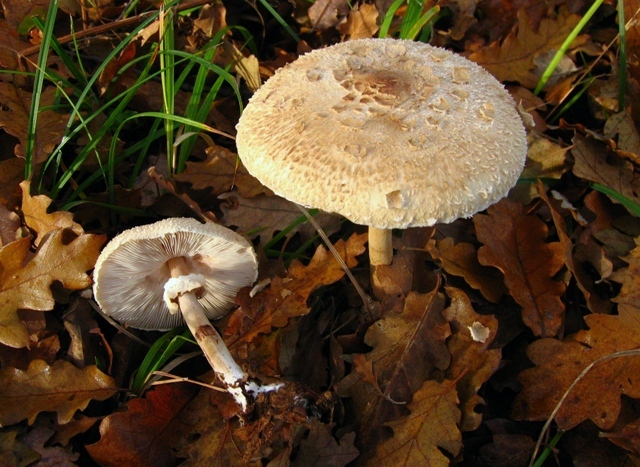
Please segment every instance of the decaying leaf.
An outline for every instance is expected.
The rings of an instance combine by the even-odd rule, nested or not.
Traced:
[[[440,383],[430,380],[425,382],[421,389],[414,394],[413,401],[408,407],[411,412],[409,416],[386,424],[393,429],[393,437],[379,445],[374,458],[369,461],[367,465],[420,466],[440,466],[444,467],[449,465],[449,459],[440,449],[444,450],[454,457],[459,453],[462,447],[462,437],[457,425],[460,420],[460,413],[456,391],[456,382],[447,380]]]
[[[433,240],[428,244],[429,252],[436,258],[440,259],[445,270],[450,274],[463,277],[468,284],[473,288],[479,290],[486,299],[492,302],[497,303],[506,291],[502,275],[494,269],[480,264],[478,260],[476,248],[470,243],[461,242],[454,245],[454,239],[450,237],[445,238],[437,241]]]
[[[87,234],[79,236],[68,242],[68,236],[74,234],[65,230],[57,230],[49,233],[43,240],[33,258],[29,259],[31,239],[25,238],[9,244],[0,250],[0,325],[0,342],[11,347],[25,347],[29,345],[29,336],[25,326],[18,317],[18,309],[27,309],[45,311],[51,310],[55,304],[50,287],[54,281],[58,281],[67,289],[76,290],[88,287],[93,282],[85,272],[93,268],[101,247],[105,240],[104,236]]]
[[[111,377],[103,373],[96,366],[90,366],[81,370],[66,361],[59,360],[50,366],[42,360],[33,360],[26,371],[8,367],[0,369],[0,425],[5,426],[11,425],[27,418],[30,425],[41,411],[55,411],[58,415],[58,422],[62,424],[70,421],[77,410],[84,410],[91,400],[105,400],[117,392],[114,381]]]
[[[36,232],[37,236],[33,243],[37,247],[48,232],[67,228],[71,230],[77,235],[81,235],[85,232],[80,225],[73,221],[73,214],[67,211],[58,211],[51,213],[46,212],[53,201],[45,195],[30,196],[30,182],[25,181],[20,184],[23,193],[22,208],[25,223],[28,227]]]
[[[538,336],[555,336],[561,326],[564,309],[561,297],[565,289],[564,283],[554,280],[554,275],[563,267],[562,247],[559,242],[545,243],[548,230],[545,223],[533,215],[525,215],[521,204],[504,199],[488,209],[488,215],[475,215],[474,220],[478,239],[485,245],[478,250],[478,259],[482,265],[498,267],[505,276],[505,283],[511,295],[522,308],[523,319],[526,325]]]
[[[196,386],[188,384],[169,384],[160,386],[146,394],[146,398],[136,398],[128,402],[126,412],[113,413],[104,419],[100,425],[101,440],[86,447],[93,459],[102,466],[147,465],[160,466],[174,465],[175,459],[174,444],[180,432],[187,428],[180,420],[178,415],[195,395]]]
[[[459,425],[461,431],[471,431],[477,429],[482,421],[482,416],[477,410],[478,405],[484,405],[484,400],[478,393],[481,387],[498,368],[501,360],[501,350],[489,348],[497,333],[498,321],[494,316],[477,314],[473,309],[470,300],[463,291],[452,287],[447,287],[446,291],[451,300],[450,306],[444,310],[444,315],[452,328],[452,335],[447,341],[447,347],[451,355],[451,364],[447,371],[447,378],[455,382],[460,401],[461,417]],[[477,337],[481,332],[481,338]]]
[[[504,39],[501,44],[497,41],[469,55],[469,58],[485,68],[500,81],[518,81],[521,85],[532,89],[536,87],[540,77],[532,71],[536,68],[534,58],[552,51],[557,51],[570,33],[581,19],[580,15],[570,14],[566,8],[561,8],[556,18],[546,18],[542,20],[537,31],[532,29],[526,8],[522,8],[518,13],[518,25],[517,32],[513,31]],[[589,38],[583,34],[575,39],[571,47],[576,47],[582,44]]]
[[[39,454],[28,446],[17,439],[18,431],[4,431],[0,433],[0,457],[3,461],[3,465],[10,467],[25,467],[34,463],[40,458]]]
[[[282,327],[286,325],[289,319],[307,314],[309,310],[307,303],[310,294],[319,287],[331,284],[341,279],[345,275],[344,271],[329,251],[320,246],[316,251],[308,266],[304,266],[298,261],[293,261],[285,278],[276,277],[272,279],[270,287],[257,294],[254,298],[240,292],[239,299],[242,309],[235,312],[245,316],[245,328],[241,335],[241,341],[250,342],[260,333],[269,333],[273,327]],[[345,242],[340,240],[334,246],[349,268],[353,268],[357,264],[356,257],[365,251],[366,234],[354,234]]]
[[[323,466],[333,466],[338,467],[345,466],[358,457],[359,451],[353,444],[355,437],[355,432],[346,433],[337,442],[332,433],[332,426],[328,424],[317,422],[310,423],[310,430],[306,439],[301,442],[299,451],[291,467]]]
[[[528,357],[537,366],[521,373],[519,379],[523,387],[514,404],[514,415],[517,419],[534,420],[544,420],[549,416],[564,393],[587,365],[602,357],[620,351],[640,348],[640,315],[635,311],[621,309],[619,315],[592,314],[584,317],[589,330],[580,331],[562,341],[550,338],[534,341],[527,350]],[[555,418],[560,429],[569,430],[585,420],[591,420],[602,429],[610,429],[619,417],[621,394],[634,398],[640,397],[640,383],[637,378],[640,373],[640,356],[614,358],[594,366],[576,385],[562,404]]]
[[[207,159],[201,162],[191,161],[186,163],[186,169],[174,177],[177,181],[190,183],[194,189],[213,189],[213,194],[218,195],[236,189],[239,196],[246,199],[265,193],[271,193],[257,179],[249,174],[239,159],[238,155],[221,146],[210,146],[205,149]]]
[[[346,22],[341,23],[338,27],[340,34],[349,35],[349,40],[353,40],[373,37],[379,28],[377,21],[379,14],[375,4],[361,4],[349,12]]]

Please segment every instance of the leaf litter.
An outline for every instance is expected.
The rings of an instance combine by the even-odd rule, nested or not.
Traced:
[[[52,197],[46,188],[55,166],[65,168],[94,136],[87,133],[68,144],[55,164],[46,161],[66,135],[70,109],[61,103],[79,73],[51,52],[47,64],[56,74],[57,83],[47,82],[40,101],[32,181],[24,181],[24,160],[32,87],[30,81],[41,35],[31,17],[44,18],[50,2],[42,0],[26,8],[20,2],[4,1],[0,30],[0,75],[0,247],[0,448],[10,465],[339,465],[528,464],[544,421],[555,414],[549,435],[565,433],[553,448],[560,465],[606,454],[625,463],[638,462],[640,415],[638,411],[640,327],[638,317],[640,239],[638,172],[638,113],[634,105],[618,109],[620,69],[614,52],[601,54],[617,33],[615,2],[608,2],[570,45],[559,72],[538,97],[532,92],[550,59],[585,14],[583,2],[440,2],[447,13],[429,26],[431,43],[461,52],[493,73],[534,118],[523,182],[505,199],[474,217],[427,229],[409,229],[394,237],[395,263],[374,273],[387,292],[380,302],[364,303],[338,263],[291,203],[274,195],[244,169],[231,141],[219,137],[197,140],[182,172],[168,179],[161,145],[151,144],[145,157],[117,166],[111,192],[105,184],[83,185],[79,202],[65,203],[65,197],[107,161],[110,142],[123,152],[151,129],[130,124],[115,142],[112,130],[71,178],[71,189]],[[218,221],[252,237],[260,258],[261,288],[240,290],[235,310],[216,324],[235,358],[252,376],[267,382],[284,378],[291,383],[285,391],[257,396],[252,414],[242,416],[230,396],[192,382],[216,383],[202,357],[188,358],[192,343],[165,369],[177,379],[137,395],[127,391],[128,382],[144,357],[129,339],[89,306],[90,272],[106,239],[127,227],[181,214]],[[180,17],[179,46],[193,53],[219,32],[224,42],[211,60],[236,75],[245,99],[259,82],[303,52],[344,39],[376,36],[390,2],[292,2],[276,11],[302,40],[298,43],[267,9],[252,10],[242,3],[194,2],[195,9]],[[120,3],[105,0],[90,7],[61,1],[60,31],[82,24],[85,55],[105,58],[120,39],[115,34],[109,44],[90,31],[102,20],[107,34],[119,27]],[[365,231],[333,215],[321,212],[316,218],[361,286],[369,289]],[[120,54],[114,56],[96,84],[98,100],[131,87],[137,75],[125,69],[157,40],[157,21]],[[240,114],[228,88],[212,104],[207,123],[229,134]],[[130,108],[142,111],[162,108],[161,87],[151,80],[138,88]],[[229,25],[268,30],[259,48],[248,46],[242,34],[224,30]],[[638,101],[637,56],[630,52],[626,103]],[[192,83],[178,90],[176,108],[183,113],[195,88]],[[409,8],[402,6],[391,23],[390,34],[396,34]],[[551,119],[568,94],[576,99],[557,122]],[[588,92],[581,93],[583,66],[594,71]],[[161,335],[144,331],[135,337],[152,345]],[[95,134],[107,120],[106,112],[86,128]],[[627,20],[637,13],[637,2],[624,2]],[[135,165],[141,168],[135,185],[130,182]],[[628,30],[629,51],[638,35]]]

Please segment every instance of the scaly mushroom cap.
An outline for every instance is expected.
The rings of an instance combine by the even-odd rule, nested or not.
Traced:
[[[184,257],[191,274],[204,278],[204,294],[199,300],[206,312],[208,318],[218,318],[228,312],[239,289],[252,284],[257,276],[257,260],[251,244],[243,237],[224,227],[212,223],[202,224],[195,219],[181,218],[171,218],[148,225],[132,228],[115,237],[103,250],[97,261],[94,271],[94,295],[102,310],[120,322],[135,328],[150,330],[167,330],[183,324],[182,313],[171,313],[163,299],[165,284],[172,278],[166,262],[173,257]]]
[[[496,79],[481,67],[459,55],[423,43],[390,39],[364,39],[350,41],[308,53],[278,71],[254,94],[237,127],[237,150],[248,171],[276,193],[297,203],[341,214],[356,223],[383,229],[431,225],[473,215],[502,198],[516,182],[524,166],[527,148],[525,131],[511,96]]]

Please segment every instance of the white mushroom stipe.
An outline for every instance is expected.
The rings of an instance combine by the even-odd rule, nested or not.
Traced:
[[[527,149],[525,130],[512,98],[500,83],[484,69],[460,55],[419,42],[390,39],[363,39],[349,41],[313,51],[280,69],[253,95],[238,124],[236,141],[239,155],[248,171],[276,193],[299,204],[341,214],[356,223],[383,230],[387,229],[428,226],[471,216],[501,199],[516,182],[524,166]],[[371,263],[390,264],[392,257],[390,237],[370,230],[369,253],[377,256]]]
[[[201,291],[200,294],[204,293],[204,287],[206,283],[206,280],[204,276],[200,274],[189,274],[185,276],[175,277],[170,278],[165,284],[163,298],[169,310],[169,312],[173,314],[179,312],[178,297],[182,294],[193,291]]]

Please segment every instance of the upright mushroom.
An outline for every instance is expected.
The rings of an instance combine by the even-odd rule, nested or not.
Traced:
[[[484,69],[459,55],[424,43],[391,39],[363,39],[350,41],[310,52],[279,70],[253,95],[238,124],[236,141],[239,155],[248,171],[276,193],[296,203],[338,213],[357,223],[369,226],[370,265],[392,264],[391,229],[424,226],[471,216],[504,197],[516,182],[524,166],[527,147],[525,131],[512,99],[502,85]]]
[[[245,411],[248,403],[242,387],[247,381],[247,374],[233,359],[220,336],[210,322],[208,318],[219,318],[229,311],[238,290],[253,283],[257,276],[257,260],[251,244],[241,236],[226,228],[212,223],[202,224],[194,219],[173,218],[128,230],[115,237],[104,249],[98,259],[94,271],[94,296],[103,311],[122,323],[142,330],[168,330],[186,322],[215,372]]]

